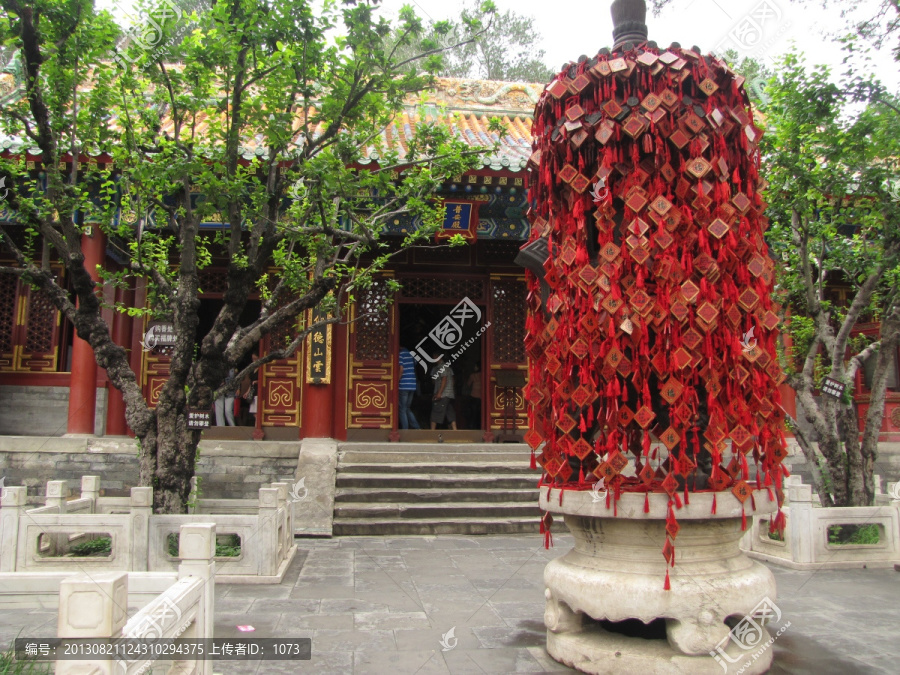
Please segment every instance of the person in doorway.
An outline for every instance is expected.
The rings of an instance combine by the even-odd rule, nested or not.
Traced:
[[[474,370],[467,380],[467,385],[469,393],[467,416],[469,424],[473,429],[477,429],[481,428],[482,392],[482,375],[480,369],[480,364],[476,362],[474,365]]]
[[[401,345],[399,353],[399,425],[401,429],[420,429],[419,423],[411,409],[411,406],[417,390],[417,384],[414,359],[408,349]]]
[[[431,373],[432,379],[435,385],[430,422],[430,429],[435,430],[438,424],[449,423],[452,430],[457,430],[456,417],[454,406],[454,378],[452,370],[444,361],[443,353],[437,353],[433,355],[436,360]]]
[[[234,412],[234,408],[236,384],[235,379],[237,374],[235,369],[231,368],[226,377],[223,390],[221,394],[215,401],[216,426],[235,426]]]

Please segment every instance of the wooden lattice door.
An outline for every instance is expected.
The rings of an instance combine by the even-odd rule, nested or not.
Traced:
[[[27,372],[55,372],[59,370],[61,327],[61,314],[44,291],[30,287],[13,274],[1,274],[0,279],[0,371]],[[63,273],[62,268],[54,266],[53,271],[59,281]]]
[[[259,396],[261,420],[262,426],[286,427],[300,427],[302,422],[301,381],[304,347],[299,347],[290,358],[270,362],[260,369],[259,382]],[[291,342],[296,337],[298,319],[294,318],[281,324],[267,336],[265,353],[282,348]]]
[[[396,304],[385,305],[391,294],[386,280],[380,279],[373,282],[370,288],[362,292],[352,309],[350,322],[347,427],[359,429],[391,429],[396,395],[394,388],[394,363],[392,334],[396,319]]]
[[[504,414],[509,404],[509,410],[515,410],[516,426],[520,429],[527,428],[527,411],[522,387],[515,390],[499,386],[497,382],[497,372],[501,370],[520,370],[527,373],[527,362],[524,344],[527,288],[523,277],[499,275],[491,278],[491,307],[492,311],[490,343],[491,367],[488,391],[490,429],[497,430],[502,429]],[[515,401],[506,400],[514,396]]]

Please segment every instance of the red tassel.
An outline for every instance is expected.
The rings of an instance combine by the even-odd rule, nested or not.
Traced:
[[[650,509],[649,498],[649,492],[645,494],[644,513],[649,513]]]
[[[531,452],[530,465],[530,469],[534,471],[537,467],[535,453],[534,449],[532,449]]]
[[[746,515],[742,504],[742,517],[741,521],[742,527],[742,531],[746,531],[747,528],[747,524]]]
[[[717,512],[717,506],[716,495],[714,492],[713,497],[712,506],[711,510],[711,514],[715,515]]]
[[[671,585],[670,580],[669,571],[667,568],[666,573],[664,586],[664,590],[668,591],[671,590]]]
[[[549,550],[552,546],[552,534],[548,531],[546,531],[544,536],[545,542],[544,540],[545,548],[545,549]]]

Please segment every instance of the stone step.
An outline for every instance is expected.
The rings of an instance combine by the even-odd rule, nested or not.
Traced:
[[[471,462],[511,463],[528,465],[531,455],[518,452],[504,452],[497,449],[502,446],[495,446],[492,452],[487,450],[474,452],[454,451],[447,453],[434,449],[425,450],[383,451],[360,451],[356,450],[344,451],[339,454],[339,462],[352,464],[359,463],[409,463],[437,465]]]
[[[525,454],[530,454],[530,449],[526,444],[516,443],[503,444],[489,443],[441,443],[433,442],[367,443],[347,442],[339,444],[339,452],[391,452],[404,453],[427,452],[439,452],[447,454],[459,452],[470,453],[490,453],[497,452]]]
[[[343,472],[357,474],[373,474],[384,473],[399,474],[403,473],[418,474],[475,474],[493,476],[514,474],[529,475],[529,461],[525,458],[521,463],[503,462],[459,462],[451,464],[444,464],[425,462],[351,463],[339,461],[337,469],[339,475]],[[539,476],[536,470],[531,475],[537,480]]]
[[[487,490],[504,488],[509,489],[524,489],[535,488],[540,477],[536,474],[525,474],[521,473],[493,475],[470,474],[386,473],[359,473],[348,471],[337,473],[335,485],[339,488],[374,488],[407,489],[439,488],[446,489],[454,488]]]
[[[540,525],[539,517],[492,518],[481,516],[477,518],[421,518],[417,519],[335,518],[333,532],[337,536],[364,535],[370,536],[385,535],[435,535],[450,534],[473,535],[538,533]],[[536,546],[541,543],[536,537]]]
[[[539,492],[534,482],[526,489],[512,489],[493,486],[480,489],[467,489],[463,487],[454,489],[426,488],[401,489],[362,487],[339,488],[336,492],[335,503],[361,502],[366,503],[437,503],[460,502],[530,502],[537,503]]]
[[[334,519],[402,519],[450,520],[462,518],[476,520],[480,517],[502,518],[513,517],[540,517],[540,511],[537,502],[506,502],[496,503],[474,502],[455,502],[414,504],[402,503],[370,503],[355,502],[335,504]]]

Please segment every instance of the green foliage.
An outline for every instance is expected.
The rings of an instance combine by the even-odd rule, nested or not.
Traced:
[[[12,642],[10,647],[7,651],[0,653],[0,675],[51,675],[54,671],[54,666],[53,662],[37,662],[29,660],[21,661],[15,660],[14,642]]]
[[[877,524],[871,524],[867,525],[833,525],[828,528],[829,545],[877,545],[880,541],[880,530]]]
[[[229,367],[246,361],[264,337],[283,322],[294,323],[312,305],[344,317],[348,302],[384,269],[399,246],[382,238],[382,230],[400,215],[423,224],[401,246],[428,243],[444,217],[433,195],[446,180],[482,165],[481,156],[496,150],[500,129],[492,123],[493,146],[473,148],[457,136],[449,114],[422,116],[403,146],[388,144],[384,130],[401,119],[413,97],[429,88],[440,65],[433,54],[413,53],[403,64],[385,44],[392,30],[410,43],[426,29],[410,6],[393,23],[379,13],[378,3],[238,0],[228,3],[183,0],[179,12],[160,0],[139,1],[136,11],[154,16],[161,31],[152,35],[119,27],[108,12],[97,10],[90,0],[37,0],[28,3],[0,0],[1,45],[23,59],[25,45],[40,56],[26,62],[38,71],[21,97],[0,107],[0,133],[19,138],[41,156],[41,169],[28,168],[24,151],[0,159],[0,175],[14,177],[7,203],[18,212],[25,234],[20,263],[41,268],[40,236],[69,268],[65,284],[84,270],[78,254],[86,226],[103,230],[124,269],[102,273],[103,286],[134,288],[136,276],[147,290],[146,304],[115,306],[122,313],[172,321],[179,340],[171,354],[173,366],[155,412],[143,401],[124,352],[108,353],[114,386],[128,389],[129,419],[150,454],[169,442],[165,456],[194,450],[190,442],[176,446],[170,429],[159,426],[166,412],[210,404]],[[227,267],[228,292],[207,336],[197,334],[201,273],[216,260]],[[59,169],[65,153],[110,154],[115,169]],[[477,37],[496,8],[488,2],[459,19],[465,37]],[[85,313],[86,284],[82,284],[76,310],[70,286],[55,297],[63,310]],[[247,317],[248,296],[259,291],[263,305],[259,315]],[[296,349],[304,336],[295,332],[274,349]],[[436,34],[449,34],[453,26],[448,21],[432,27]],[[24,27],[40,16],[39,30],[27,32]],[[161,464],[151,480],[159,488],[159,473],[170,469]],[[201,227],[203,223],[225,223],[217,230]],[[182,456],[172,466],[194,466]]]
[[[491,3],[480,3],[474,0],[465,5],[458,20],[443,20],[420,26],[417,34],[411,34],[395,31],[385,40],[401,58],[418,51],[449,47],[465,42],[474,31],[484,28],[484,32],[467,43],[449,50],[442,55],[436,55],[430,63],[433,72],[439,76],[521,82],[546,82],[556,72],[544,63],[544,51],[534,48],[543,39],[535,27],[533,17],[520,15],[511,9],[499,14]],[[490,19],[480,18],[490,12]]]
[[[69,552],[72,556],[79,557],[105,557],[111,555],[111,549],[112,541],[110,537],[100,537],[78,544],[74,545],[69,548]]]

